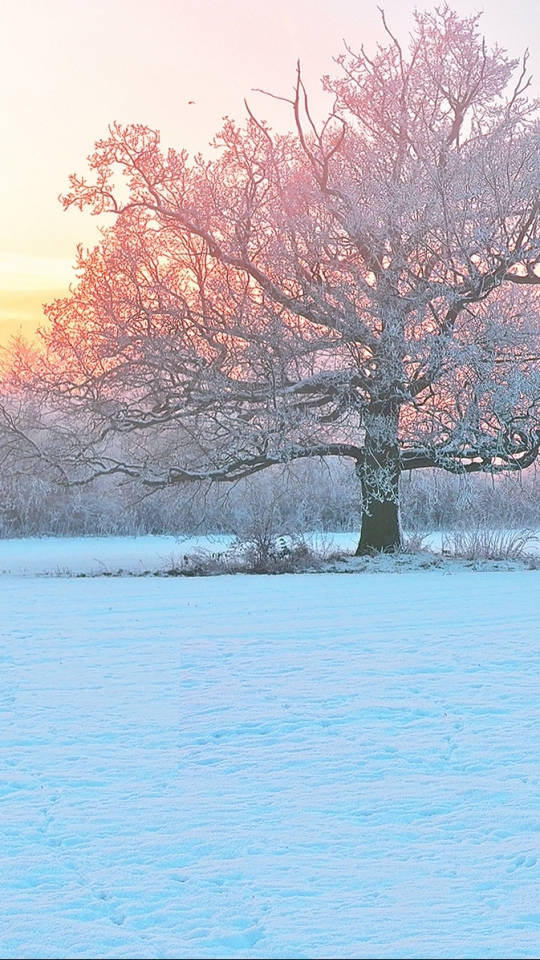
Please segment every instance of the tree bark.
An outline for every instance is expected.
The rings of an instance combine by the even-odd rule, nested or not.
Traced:
[[[377,552],[394,552],[401,547],[401,536],[399,518],[399,505],[393,501],[380,501],[373,498],[369,504],[369,513],[364,512],[362,518],[362,524],[360,540],[355,555],[360,556]]]
[[[358,556],[380,552],[393,552],[401,547],[401,536],[399,512],[399,484],[400,468],[399,449],[397,441],[397,418],[385,416],[385,439],[381,443],[381,429],[378,436],[373,437],[366,433],[364,461],[357,468],[361,484],[362,500],[362,522],[361,535],[356,554]],[[388,438],[389,428],[391,433],[395,423],[395,438]]]

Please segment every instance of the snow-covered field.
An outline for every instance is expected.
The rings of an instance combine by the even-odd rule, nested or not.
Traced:
[[[25,575],[0,577],[0,699],[2,736],[0,957],[538,957],[540,942],[540,571],[482,572],[443,569],[372,576],[322,574],[273,577],[151,578],[43,578],[32,540],[18,556]],[[57,556],[55,570],[71,566],[67,556]]]
[[[0,540],[0,575],[97,575],[122,573],[136,575],[163,570],[180,565],[183,557],[197,551],[222,553],[231,545],[233,538],[225,535],[191,537],[155,536],[123,537],[93,537],[55,538],[51,537]],[[352,533],[315,534],[316,545],[353,552],[358,541],[358,534]]]
[[[232,538],[222,536],[210,537],[176,538],[172,536],[158,536],[128,537],[116,536],[112,537],[37,538],[0,540],[0,575],[97,575],[121,571],[127,574],[141,574],[147,570],[153,571],[172,566],[183,555],[196,549],[218,551],[226,549]]]
[[[181,568],[184,557],[199,553],[208,555],[225,553],[231,546],[234,538],[226,535],[182,537],[167,536],[99,537],[0,539],[0,577],[7,575],[22,576],[61,576],[142,575],[146,573],[161,573],[174,568]],[[350,532],[314,533],[305,537],[316,551],[327,555],[337,551],[353,554],[358,542],[358,533]],[[401,570],[417,566],[422,558],[403,556],[397,565],[389,558],[380,557],[378,562],[368,565],[377,570],[396,566]],[[435,531],[424,538],[424,545],[436,554],[440,554],[444,534]],[[526,546],[527,553],[538,556],[540,552],[540,530]]]

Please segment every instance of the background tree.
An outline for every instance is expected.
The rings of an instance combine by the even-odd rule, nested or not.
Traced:
[[[526,55],[521,65],[496,47],[489,51],[478,32],[478,16],[462,19],[447,7],[419,15],[407,52],[386,26],[388,41],[370,57],[363,49],[340,56],[341,77],[323,82],[336,101],[322,127],[314,123],[299,69],[291,103],[296,133],[278,136],[250,113],[244,129],[227,120],[216,141],[213,161],[160,148],[158,133],[144,126],[112,127],[89,160],[93,181],[73,176],[64,204],[115,216],[97,249],[79,256],[79,281],[71,296],[49,306],[44,358],[34,367],[35,389],[46,390],[57,411],[63,409],[63,466],[81,479],[107,472],[136,476],[150,488],[199,480],[233,481],[275,464],[308,457],[350,457],[361,485],[363,520],[358,552],[399,547],[399,472],[433,466],[456,472],[524,469],[539,452],[539,326],[535,285],[540,284],[540,182],[538,104],[527,97]],[[113,184],[118,169],[126,176],[120,189]]]

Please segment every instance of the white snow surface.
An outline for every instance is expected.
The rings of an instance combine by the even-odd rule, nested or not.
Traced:
[[[141,574],[147,570],[153,571],[172,566],[184,555],[199,549],[218,552],[226,550],[233,538],[225,536],[190,537],[183,538],[171,536],[116,536],[112,537],[86,537],[58,538],[52,537],[0,540],[0,575],[96,575],[121,572],[134,575]]]
[[[0,539],[0,576],[62,576],[141,575],[148,573],[163,572],[182,565],[183,558],[197,553],[207,555],[224,553],[232,546],[234,537],[228,535],[182,536],[130,536],[56,538],[52,537]],[[328,555],[335,551],[354,554],[358,541],[358,532],[316,532],[305,536],[316,551]],[[441,554],[444,533],[436,532],[423,537],[425,546],[435,554]],[[536,535],[527,546],[527,553],[540,555],[540,531],[531,531]],[[419,558],[403,556],[398,564],[399,568],[417,566]],[[378,563],[370,565],[377,569],[386,567],[383,556]],[[389,567],[395,566],[390,558]]]
[[[205,578],[64,578],[4,575],[0,580],[1,836],[0,957],[202,957],[538,957],[540,945],[540,571],[431,570],[375,575],[224,576]]]
[[[155,572],[181,564],[182,558],[195,552],[222,553],[231,546],[234,537],[226,535],[209,535],[196,537],[148,536],[83,537],[63,538],[46,537],[40,538],[0,539],[0,575],[96,575],[124,573],[130,575],[140,575],[146,571]],[[358,533],[311,534],[315,545],[327,550],[336,549],[353,552],[358,542]]]

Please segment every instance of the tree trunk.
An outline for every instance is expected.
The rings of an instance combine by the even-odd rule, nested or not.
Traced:
[[[401,535],[399,515],[399,477],[400,473],[399,450],[397,439],[397,419],[387,414],[384,418],[384,431],[381,427],[382,417],[378,417],[378,430],[373,431],[374,436],[367,433],[365,443],[365,459],[357,468],[361,484],[363,509],[361,535],[356,554],[358,556],[380,552],[393,552],[401,547]]]
[[[369,507],[370,513],[363,512],[360,540],[355,555],[360,556],[377,552],[393,552],[401,547],[401,538],[399,518],[399,508],[397,503],[393,501],[380,501],[372,498]]]

